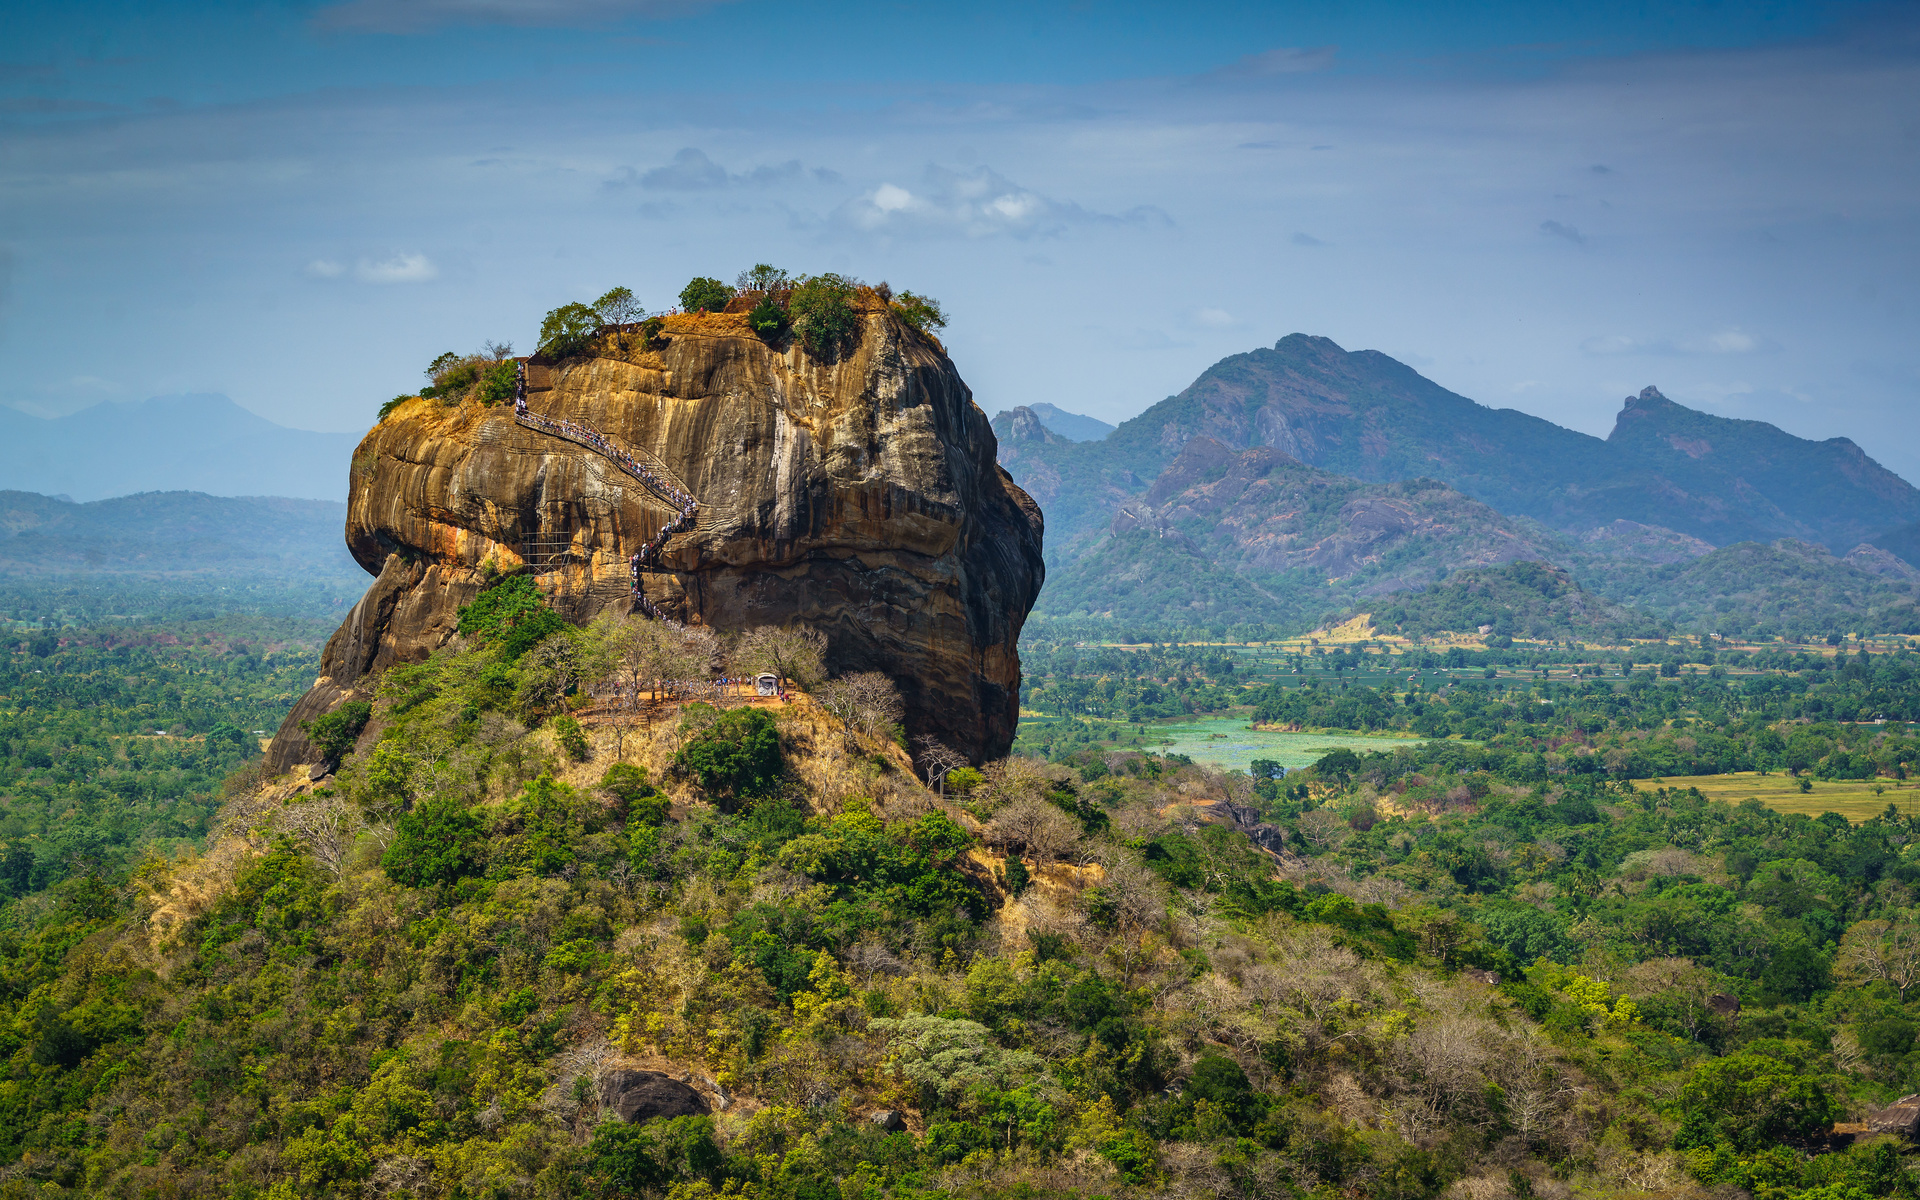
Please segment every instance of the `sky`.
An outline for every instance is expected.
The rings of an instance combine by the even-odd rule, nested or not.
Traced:
[[[1443,3],[1192,4],[983,0],[963,5],[682,0],[355,0],[24,4],[11,2],[0,66],[0,402],[44,416],[160,394],[213,391],[293,428],[358,432],[439,353],[503,340],[529,351],[545,311],[625,284],[657,311],[695,274],[729,278],[752,263],[848,274],[935,296],[950,314],[946,346],[986,412],[1042,401],[1116,423],[1184,387],[1214,361],[1300,331],[1391,354],[1459,394],[1605,436],[1625,396],[1651,384],[1682,404],[1819,438],[1846,436],[1911,481],[1920,475],[1920,3]]]

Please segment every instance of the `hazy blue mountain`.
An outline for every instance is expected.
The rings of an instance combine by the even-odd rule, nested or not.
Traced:
[[[1871,540],[1872,544],[1888,551],[1915,567],[1920,567],[1920,522],[1913,522],[1891,530]]]
[[[1266,348],[1222,359],[1187,388],[1124,423],[1099,443],[1002,436],[1002,462],[1047,512],[1049,560],[1105,527],[1117,505],[1142,493],[1189,441],[1205,435],[1233,448],[1272,447],[1307,465],[1373,483],[1431,477],[1503,512],[1580,536],[1622,520],[1719,545],[1790,537],[1821,542],[1840,554],[1889,527],[1920,519],[1920,491],[1874,461],[1847,439],[1803,440],[1762,422],[1730,420],[1686,409],[1650,388],[1627,400],[1612,436],[1602,440],[1511,409],[1491,409],[1445,389],[1382,353],[1346,351],[1328,339],[1295,333]]]
[[[1049,403],[1042,402],[1028,406],[1048,429],[1075,442],[1097,441],[1105,438],[1114,431],[1115,426],[1093,417],[1067,412]]]
[[[351,455],[360,435],[292,430],[253,414],[222,395],[162,396],[135,403],[105,403],[61,418],[43,419],[0,406],[0,488],[67,496],[83,501],[155,491],[190,490],[218,496],[278,496],[345,501]]]

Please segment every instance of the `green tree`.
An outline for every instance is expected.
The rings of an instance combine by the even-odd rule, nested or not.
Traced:
[[[686,312],[718,312],[724,309],[733,296],[733,290],[719,280],[708,277],[695,277],[682,290],[679,295],[680,304]]]
[[[938,301],[906,290],[892,300],[892,309],[901,320],[919,332],[926,333],[933,329],[946,327],[947,319]]]
[[[564,305],[550,311],[543,320],[539,336],[538,350],[542,356],[551,359],[562,359],[576,354],[584,349],[601,323],[599,316],[593,308],[577,302]]]
[[[859,329],[859,318],[853,306],[853,298],[859,285],[856,280],[832,273],[802,279],[791,293],[788,304],[788,317],[810,353],[830,358],[852,343]]]
[[[1334,750],[1314,763],[1313,770],[1323,778],[1346,784],[1361,769],[1360,758],[1350,749],[1342,747]]]
[[[505,661],[514,662],[546,638],[565,629],[566,621],[548,607],[530,576],[514,575],[503,578],[457,611],[459,632],[483,644],[496,645]]]
[[[690,737],[673,759],[677,768],[694,776],[705,791],[721,797],[757,797],[771,794],[784,768],[779,736],[773,719],[764,709],[740,708],[724,712]]]
[[[1805,1145],[1823,1137],[1842,1109],[1817,1080],[1800,1074],[1769,1056],[1748,1052],[1702,1062],[1679,1094],[1683,1124],[1673,1143],[1680,1149],[1708,1148],[1722,1143],[1744,1153],[1778,1143]]]
[[[592,307],[601,324],[616,325],[636,323],[644,319],[647,315],[644,307],[637,302],[631,289],[621,286],[610,290],[595,301]]]
[[[765,263],[760,263],[739,273],[735,286],[740,292],[758,292],[767,293],[789,290],[793,283],[785,271]]]
[[[394,841],[380,860],[390,877],[405,886],[418,887],[452,883],[479,872],[484,864],[485,822],[481,815],[453,797],[432,797],[422,801],[397,821]]]

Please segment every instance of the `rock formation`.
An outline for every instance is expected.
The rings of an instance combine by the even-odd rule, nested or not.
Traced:
[[[628,1123],[642,1123],[655,1119],[709,1114],[711,1107],[699,1092],[687,1084],[657,1071],[626,1069],[607,1071],[599,1082],[599,1094],[602,1106]]]
[[[650,346],[609,334],[585,354],[555,362],[532,359],[527,369],[530,411],[585,423],[665,466],[699,501],[697,526],[673,536],[642,579],[644,594],[670,618],[726,630],[799,621],[826,634],[831,671],[882,670],[899,684],[910,732],[932,734],[977,760],[1005,754],[1016,730],[1020,676],[1016,639],[1043,581],[1040,510],[997,464],[994,433],[939,343],[901,323],[874,294],[862,291],[858,339],[838,355],[813,356],[789,335],[763,341],[737,313],[671,316]],[[577,622],[630,605],[628,556],[676,514],[598,452],[516,424],[512,407],[409,400],[367,435],[353,457],[346,543],[375,581],[326,647],[321,677],[283,723],[267,758],[273,773],[316,758],[298,726],[337,705],[391,664],[422,659],[454,637],[458,609],[483,587],[482,564],[519,568],[533,539],[548,543],[538,583],[558,610]]]

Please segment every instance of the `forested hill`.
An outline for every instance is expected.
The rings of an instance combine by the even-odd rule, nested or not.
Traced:
[[[1009,439],[1010,427],[999,423],[1005,465],[1049,514],[1049,553],[1062,554],[1076,536],[1101,526],[1118,502],[1142,492],[1190,439],[1206,435],[1234,448],[1270,446],[1308,465],[1375,483],[1430,476],[1503,512],[1578,533],[1622,518],[1674,530],[1718,544],[1792,537],[1821,542],[1838,554],[1895,526],[1920,519],[1920,492],[1842,438],[1819,442],[1796,438],[1766,423],[1725,419],[1686,409],[1649,388],[1626,402],[1613,435],[1604,441],[1513,410],[1489,409],[1427,380],[1378,351],[1347,352],[1327,339],[1294,333],[1269,348],[1232,356],[1210,367],[1189,388],[1147,409],[1100,441],[1081,443]]]
[[[766,641],[611,617],[577,629],[542,617],[536,644],[496,605],[463,647],[390,670],[366,704],[315,721],[334,774],[234,784],[204,853],[162,844],[136,862],[75,855],[44,879],[37,853],[0,913],[0,1194],[42,1197],[603,1197],[609,1200],[1051,1200],[1311,1196],[1398,1200],[1517,1196],[1920,1200],[1913,1152],[1863,1121],[1913,1085],[1920,998],[1910,972],[1920,832],[1906,780],[1919,752],[1904,725],[1800,724],[1816,701],[1914,693],[1913,653],[1866,653],[1740,681],[1638,672],[1625,681],[1452,680],[1442,694],[1266,685],[1257,706],[1382,707],[1440,740],[1379,753],[1335,751],[1303,771],[1228,774],[1106,743],[919,775],[894,737],[899,701],[859,675],[820,681],[818,658],[788,664],[810,694],[609,708],[603,686],[638,662],[750,664]],[[100,741],[9,763],[4,880],[38,816],[148,817],[147,743],[103,721]],[[1726,805],[1631,774],[1719,751],[1828,779],[1882,778],[1887,811],[1861,823]],[[116,648],[16,648],[11,687],[105,697]],[[181,697],[232,675],[141,649],[125,679],[164,672]],[[58,690],[36,675],[73,654]]]

